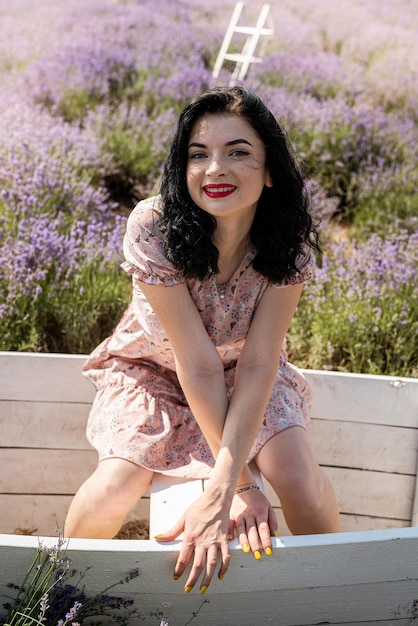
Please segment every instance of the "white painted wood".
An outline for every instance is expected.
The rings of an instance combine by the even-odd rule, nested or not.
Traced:
[[[417,600],[418,577],[416,559],[418,548],[418,528],[395,530],[294,537],[273,540],[274,549],[273,556],[256,562],[251,555],[245,555],[235,541],[231,542],[232,556],[230,567],[223,581],[215,579],[203,598],[195,589],[189,595],[183,592],[184,578],[172,581],[173,566],[178,553],[178,542],[166,545],[151,541],[71,540],[67,553],[78,571],[91,567],[83,582],[87,594],[92,595],[138,566],[140,574],[132,582],[117,589],[118,595],[133,598],[144,618],[141,624],[155,626],[157,608],[172,626],[183,626],[197,613],[192,625],[217,626],[253,626],[257,624],[271,624],[289,626],[305,626],[322,623],[333,625],[386,624],[407,624],[418,617]],[[0,596],[9,581],[21,580],[38,544],[37,538],[2,535],[0,539]],[[49,539],[47,545],[53,544],[54,540]]]
[[[379,376],[310,370],[301,370],[314,390],[312,414],[316,418],[344,421],[350,421],[417,428],[418,424],[418,379],[402,377]],[[0,400],[28,401],[61,402],[91,403],[94,396],[94,387],[81,374],[82,367],[87,357],[83,355],[76,355],[0,352]]]
[[[186,510],[199,496],[203,490],[203,480],[192,480],[184,481],[184,479],[167,477],[160,474],[156,474],[153,479],[152,488],[152,494],[150,506],[150,537],[154,537],[159,534],[168,531],[181,517]]]
[[[413,526],[417,526],[418,524],[418,453],[417,455],[416,476],[414,492],[413,497],[412,511],[411,518],[411,525]]]
[[[69,450],[0,448],[0,493],[25,493],[40,494],[47,493],[74,494],[80,485],[95,469],[97,465],[97,453],[92,450]]]
[[[373,517],[388,517],[398,520],[411,520],[412,507],[415,485],[415,477],[377,472],[361,471],[335,467],[324,467],[324,471],[329,476],[337,496],[341,512],[351,514],[360,514]],[[269,484],[264,480],[266,495],[274,506],[278,506],[280,502]]]
[[[217,78],[219,75],[226,55],[229,49],[232,39],[234,33],[241,14],[244,6],[244,2],[237,2],[234,9],[226,32],[215,62],[212,74],[212,78]]]
[[[325,419],[418,428],[418,379],[403,377],[380,376],[311,370],[301,370],[306,377],[314,392],[312,407],[312,415],[317,418]]]
[[[318,418],[313,420],[309,431],[311,443],[315,451],[316,458],[320,464],[330,466],[345,466],[343,467],[384,472],[415,475],[418,446],[418,428],[407,428],[349,421],[331,420],[323,420]]]
[[[238,2],[235,7],[222,44],[213,68],[212,77],[213,80],[217,79],[225,61],[231,61],[235,63],[235,68],[232,74],[230,84],[234,84],[236,80],[244,80],[251,63],[260,63],[265,50],[265,45],[261,48],[258,56],[254,56],[261,37],[270,39],[274,33],[273,26],[266,28],[265,25],[269,17],[270,9],[270,5],[266,4],[262,6],[255,27],[238,25],[244,6],[244,2]],[[235,33],[242,35],[247,35],[244,44],[240,53],[228,52],[230,48]]]
[[[345,513],[340,513],[342,532],[353,532],[402,528],[411,526],[409,519],[403,520],[393,519],[392,517],[375,517],[364,515]],[[278,503],[274,507],[278,523],[278,536],[289,536],[291,534],[284,518],[283,512]],[[389,509],[385,515],[391,516],[391,513]]]
[[[38,401],[41,397],[44,402],[66,402],[71,401],[81,403],[91,403],[94,396],[94,386],[81,375],[82,368],[86,359],[86,355],[48,354],[32,353],[0,352],[0,400],[31,401]]]
[[[63,528],[66,516],[72,499],[72,495],[49,494],[0,494],[0,527],[3,533],[30,534],[53,537],[58,536],[58,530]],[[137,504],[129,514],[126,521],[149,520],[149,512],[150,506],[148,493]],[[0,559],[0,570],[1,568],[1,557]]]
[[[415,492],[413,485],[416,481],[418,380],[313,371],[303,371],[314,389],[313,417],[311,436],[316,455],[333,481],[342,509],[345,528],[374,528],[400,526],[410,523]],[[0,474],[0,491],[12,495],[58,492],[62,495],[70,494],[95,467],[95,455],[85,437],[85,428],[90,404],[94,396],[94,388],[81,374],[86,355],[7,353],[0,353],[0,459],[2,470]],[[280,506],[276,497],[275,506]]]
[[[153,537],[158,534],[170,530],[173,525],[178,521],[189,506],[197,499],[204,489],[206,480],[185,480],[181,478],[168,477],[160,474],[155,474],[152,482],[151,491],[150,524],[150,536]],[[260,489],[264,491],[264,486],[260,472],[253,462],[250,465],[254,478]]]
[[[26,401],[0,400],[0,445],[6,447],[33,447],[71,449],[91,449],[85,435],[87,421],[91,403],[53,402],[42,401],[39,397],[39,401]]]
[[[192,626],[225,623],[229,626],[271,623],[289,626],[319,624],[408,624],[418,618],[417,571],[418,528],[402,528],[410,523],[415,495],[418,419],[418,380],[304,371],[314,390],[312,441],[320,461],[333,482],[341,505],[343,529],[350,530],[393,528],[386,530],[301,537],[282,536],[282,545],[278,539],[273,557],[257,562],[234,544],[230,570],[222,583],[215,579],[205,596],[181,591],[185,580],[172,581],[172,570],[179,544],[161,545],[154,541],[105,541],[71,540],[69,550],[75,566],[82,570],[87,565],[93,565],[92,576],[87,583],[87,591],[98,591],[138,564],[142,575],[119,592],[135,598],[144,615],[144,624],[155,624],[158,608],[169,620],[170,626],[184,626],[198,610]],[[85,424],[94,389],[80,374],[85,356],[0,353],[0,468],[0,529],[10,533],[20,529],[54,537],[62,524],[74,490],[95,465],[96,458],[85,439]],[[0,537],[0,596],[5,593],[6,581],[21,579],[39,539],[35,537],[4,535]],[[169,518],[165,506],[172,506],[172,517],[188,505],[183,485],[177,485],[175,497],[170,502],[164,489],[160,490],[153,506],[159,524],[154,533],[166,531]],[[149,500],[144,497],[131,515],[132,519],[149,518]],[[278,507],[280,533],[288,532],[282,513]],[[199,481],[193,481],[194,499]],[[271,486],[264,484],[268,496]]]

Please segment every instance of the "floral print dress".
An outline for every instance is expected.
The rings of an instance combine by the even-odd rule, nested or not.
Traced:
[[[114,457],[125,459],[156,472],[187,478],[208,478],[214,461],[211,451],[187,402],[176,375],[174,357],[169,340],[141,290],[141,283],[170,286],[185,282],[200,314],[205,327],[223,361],[227,391],[230,396],[233,389],[236,363],[244,344],[254,312],[270,281],[252,268],[252,263],[256,250],[250,247],[236,272],[220,292],[214,275],[203,281],[184,278],[174,266],[167,261],[162,252],[162,238],[158,228],[158,220],[161,209],[161,198],[157,196],[140,202],[130,215],[124,240],[125,261],[121,267],[133,277],[133,299],[113,333],[92,352],[84,367],[84,375],[96,386],[97,392],[88,420],[87,437],[98,452],[100,460]],[[253,444],[248,461],[252,459],[269,439],[284,429],[295,426],[306,428],[309,420],[310,389],[301,373],[288,362],[284,345],[276,379],[263,421]],[[313,262],[312,254],[301,259],[297,273],[290,282],[272,285],[279,288],[304,281],[311,277]]]

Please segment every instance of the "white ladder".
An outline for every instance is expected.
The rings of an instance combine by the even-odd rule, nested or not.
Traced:
[[[266,47],[267,42],[267,38],[271,38],[274,34],[274,29],[271,21],[270,10],[270,5],[264,4],[261,10],[255,27],[243,26],[237,26],[245,3],[241,1],[236,4],[226,33],[215,63],[212,74],[212,79],[218,78],[225,60],[235,62],[235,68],[231,76],[230,86],[237,80],[244,80],[251,63],[260,63]],[[242,49],[241,53],[229,53],[230,44],[235,33],[246,34],[247,38]],[[260,37],[265,37],[263,44],[258,56],[254,56]],[[270,20],[269,28],[265,26],[268,19]]]

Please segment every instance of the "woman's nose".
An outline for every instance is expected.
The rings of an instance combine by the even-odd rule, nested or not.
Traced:
[[[217,176],[221,175],[225,173],[226,167],[223,159],[218,157],[214,157],[210,159],[210,160],[207,167],[207,173],[208,175]]]

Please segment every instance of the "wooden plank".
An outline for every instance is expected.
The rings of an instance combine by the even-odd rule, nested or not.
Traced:
[[[398,520],[387,517],[380,518],[360,515],[341,514],[341,524],[343,532],[355,532],[380,530],[402,528],[407,528],[411,526],[408,520]],[[390,514],[390,509],[387,513],[388,517]]]
[[[324,469],[335,488],[341,511],[346,513],[367,515],[377,517],[389,517],[401,520],[411,520],[413,496],[414,495],[415,477],[392,474],[335,468],[325,468]]]
[[[82,376],[82,368],[86,359],[85,355],[50,354],[32,353],[0,352],[0,380],[3,381],[0,395],[3,400],[43,401],[56,402],[91,402],[94,395],[94,386]]]
[[[15,401],[2,401],[0,405],[0,447],[34,447],[72,449],[91,449],[85,435],[87,421],[91,403],[62,403]]]
[[[319,418],[409,427],[418,428],[418,380],[404,377],[377,376],[336,372],[326,372],[314,370],[302,370],[313,389],[312,415]]]
[[[150,532],[152,536],[170,529],[178,520],[186,509],[200,494],[202,490],[202,481],[188,481],[157,475],[153,478],[150,518]],[[394,515],[394,507],[386,504],[380,511],[379,516],[375,512],[374,517],[358,507],[359,496],[356,492],[353,502],[349,500],[351,493],[345,495],[345,512],[341,516],[343,531],[376,530],[409,526],[410,518],[400,519]],[[264,489],[268,498],[274,503],[279,526],[279,535],[289,535],[290,533],[280,507],[280,503],[271,486],[264,480]],[[361,496],[367,502],[375,496],[374,490],[370,493],[361,492]],[[400,504],[395,511],[405,509],[410,506],[410,500],[404,502],[400,499]],[[391,498],[390,484],[388,498]],[[368,506],[369,512],[372,507]]]
[[[189,481],[183,484],[178,478],[178,484],[173,484],[168,488],[157,479],[158,490],[155,490],[155,485],[153,480],[153,490],[150,509],[150,533],[152,537],[159,533],[169,530],[178,520],[186,509],[201,493],[200,481]],[[391,508],[387,507],[384,517],[374,517],[365,515],[341,513],[341,523],[343,532],[390,529],[410,526],[409,520],[391,519]],[[274,507],[279,527],[278,536],[291,536],[278,500],[274,497],[276,506]]]
[[[73,495],[30,495],[0,494],[0,533],[15,533],[19,531],[24,534],[31,534],[54,537],[58,535],[57,529],[62,529]],[[146,494],[138,503],[129,514],[127,521],[140,520],[149,520],[149,494]]]
[[[344,514],[344,513],[340,515],[341,521],[342,532],[355,532],[401,528],[406,528],[410,526],[409,520],[402,520],[392,519],[388,517],[382,518],[360,515]],[[278,532],[279,537],[288,536],[292,534],[289,530],[287,525],[281,508],[274,507],[279,527]],[[387,515],[390,515],[390,510],[388,510]]]
[[[191,480],[185,481],[184,479],[168,477],[159,474],[155,474],[152,483],[152,493],[150,509],[150,536],[153,537],[170,529],[179,519],[185,511],[199,496],[202,492],[203,488],[203,480]]]
[[[315,455],[319,463],[323,465],[344,467],[393,473],[414,475],[416,471],[416,463],[418,447],[418,429],[350,422],[313,419],[309,432]]]
[[[193,618],[194,623],[206,626],[251,626],[270,623],[291,626],[310,626],[321,623],[334,625],[376,623],[400,624],[418,617],[416,594],[418,579],[416,561],[418,546],[418,530],[412,528],[368,533],[347,533],[274,539],[273,556],[256,562],[251,555],[245,555],[235,542],[231,543],[232,556],[229,570],[222,582],[214,579],[204,598],[195,590],[189,594],[183,592],[184,577],[178,581],[172,581],[173,566],[178,554],[178,541],[166,546],[153,541],[70,540],[68,553],[76,570],[84,571],[86,567],[91,567],[82,581],[88,596],[99,592],[107,585],[124,578],[129,571],[138,567],[140,574],[131,584],[116,588],[119,596],[132,598],[140,610],[145,626],[155,624],[155,613],[158,608],[171,626],[184,625]],[[0,537],[0,596],[8,582],[21,580],[38,544],[37,537],[16,537],[4,535]],[[47,545],[54,544],[52,538]]]
[[[314,418],[310,428],[311,439],[319,462],[328,465],[341,464],[342,461],[346,466],[381,471],[414,474],[418,447],[418,429],[339,421]],[[36,447],[73,449],[90,449],[84,433],[91,404],[28,402],[5,401],[0,404],[0,446],[5,447]]]
[[[372,517],[405,520],[411,520],[413,494],[414,496],[415,477],[409,476],[356,470],[334,467],[323,467],[324,470],[331,480],[337,496],[341,513],[360,514]],[[265,480],[265,493],[274,506],[279,506],[278,498],[270,485]]]
[[[73,494],[84,481],[94,470],[97,464],[97,453],[92,450],[69,451],[61,450],[56,450],[0,448],[0,466],[2,470],[0,474],[0,492],[6,493],[59,494]]]
[[[310,370],[302,370],[314,390],[313,415],[321,418],[413,427],[418,427],[418,380],[402,377],[379,376]],[[2,383],[1,398],[11,400],[37,400],[41,397],[46,401],[91,402],[94,395],[94,388],[81,374],[86,355],[66,355],[31,353],[0,352],[0,379]]]
[[[150,531],[150,535],[153,536],[168,530],[175,524],[190,505],[197,499],[204,489],[206,480],[186,480],[182,478],[170,477],[156,473],[153,478],[151,488]],[[256,482],[263,491],[264,487],[260,472],[254,462],[251,462],[250,467]]]

